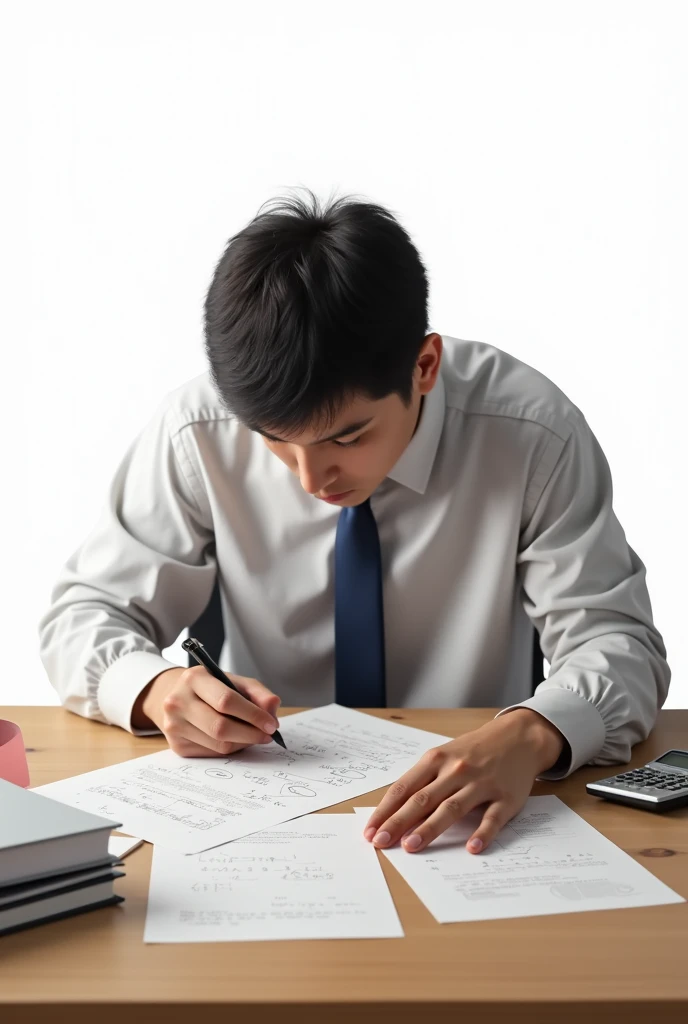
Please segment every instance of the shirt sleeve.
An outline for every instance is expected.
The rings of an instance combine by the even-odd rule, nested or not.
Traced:
[[[528,700],[500,711],[501,715],[522,706],[532,708],[557,727],[567,742],[558,763],[539,778],[562,778],[584,764],[611,765],[629,761],[632,746],[647,737],[667,696],[670,677],[663,640],[653,623],[644,565],[630,546],[612,507],[612,482],[608,463],[598,442],[581,413],[577,413],[572,430],[549,469],[531,517],[522,533],[517,563],[524,594],[524,607],[539,633],[542,650],[550,666],[549,676]],[[542,461],[547,466],[547,449]]]
[[[40,655],[50,681],[66,708],[85,717],[120,726],[132,732],[131,711],[140,692],[159,673],[175,666],[159,653],[176,640],[182,630],[196,620],[209,602],[216,574],[211,516],[205,493],[193,469],[182,433],[192,427],[177,428],[171,408],[164,403],[127,451],[112,481],[105,505],[93,530],[64,566],[52,591],[50,605],[39,621]]]

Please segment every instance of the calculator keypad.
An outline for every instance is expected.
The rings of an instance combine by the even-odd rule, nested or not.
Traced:
[[[618,775],[608,781],[620,784],[624,787],[635,789],[652,789],[667,794],[683,790],[688,790],[688,776],[683,774],[666,772],[643,767],[639,769],[635,769]]]

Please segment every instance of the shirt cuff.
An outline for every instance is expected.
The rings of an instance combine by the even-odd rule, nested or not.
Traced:
[[[106,670],[101,679],[98,690],[98,704],[103,715],[107,721],[138,736],[159,734],[159,729],[132,729],[131,720],[132,710],[137,698],[146,685],[162,672],[180,666],[168,661],[160,655],[142,651],[134,651],[119,658]]]
[[[562,756],[552,768],[538,775],[537,779],[562,779],[598,755],[605,741],[606,733],[604,722],[597,707],[575,691],[557,685],[547,689],[541,689],[536,694],[519,704],[513,705],[500,711],[496,717],[521,707],[529,708],[540,714],[558,729],[568,743],[569,751],[562,751]]]

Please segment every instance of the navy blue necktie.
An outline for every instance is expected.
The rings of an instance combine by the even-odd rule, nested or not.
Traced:
[[[384,628],[381,559],[377,525],[368,499],[358,506],[343,508],[338,519],[335,544],[335,698],[337,703],[352,707],[386,707]]]

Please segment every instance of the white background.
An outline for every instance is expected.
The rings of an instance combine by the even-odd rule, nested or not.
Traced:
[[[4,11],[0,60],[2,96],[2,428],[4,475],[1,510],[4,545],[1,617],[5,642],[0,704],[57,703],[37,655],[36,626],[59,568],[93,523],[119,459],[165,393],[204,368],[201,315],[204,293],[226,240],[252,218],[263,201],[294,186],[308,185],[321,196],[356,193],[390,207],[410,231],[430,270],[433,330],[498,345],[542,370],[582,408],[608,456],[615,485],[615,507],[630,542],[645,562],[656,621],[664,636],[674,677],[667,707],[688,707],[688,654],[683,644],[687,578],[685,484],[688,465],[686,410],[688,231],[687,64],[688,4],[680,2],[525,2],[256,2],[23,2]]]

